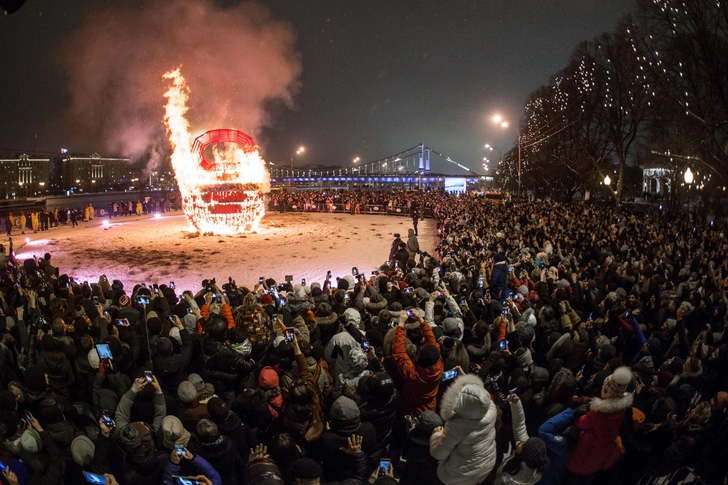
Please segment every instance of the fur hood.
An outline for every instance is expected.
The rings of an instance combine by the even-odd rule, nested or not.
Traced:
[[[468,374],[457,377],[445,393],[442,398],[440,415],[445,422],[456,416],[466,419],[480,421],[486,414],[489,408],[492,404],[489,393],[485,389],[482,381],[478,376]]]
[[[633,403],[633,395],[630,393],[625,393],[622,398],[614,399],[607,399],[595,398],[591,401],[590,410],[598,412],[610,414],[615,413],[622,412],[631,407]]]

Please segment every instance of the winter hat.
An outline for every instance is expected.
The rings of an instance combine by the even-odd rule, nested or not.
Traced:
[[[613,374],[609,375],[605,380],[603,384],[601,393],[602,399],[617,399],[623,397],[623,396],[628,385],[632,379],[632,374],[629,368],[625,366],[623,366],[616,369]]]
[[[330,409],[331,423],[332,430],[338,431],[343,433],[352,432],[357,432],[360,427],[360,412],[356,403],[351,399],[345,396],[341,396],[335,400]]]
[[[310,458],[300,458],[295,461],[291,470],[291,474],[295,479],[312,480],[321,478],[322,471],[321,464]]]
[[[177,445],[186,446],[190,439],[191,433],[185,429],[181,421],[176,416],[168,415],[163,419],[161,428],[162,434],[162,443],[164,447],[171,450]]]
[[[357,309],[353,308],[347,308],[343,314],[346,319],[346,322],[354,325],[357,327],[359,327],[361,320],[361,315]]]
[[[15,441],[14,443],[16,447],[25,451],[29,453],[39,453],[42,449],[42,440],[38,432],[34,429],[26,429],[23,433],[20,438]]]
[[[127,424],[127,425],[118,430],[114,435],[121,448],[128,453],[133,451],[141,445],[141,438],[136,428],[131,424]]]
[[[673,319],[669,318],[665,320],[665,323],[669,332],[670,332],[676,328],[677,323],[676,319]]]
[[[266,390],[275,388],[279,386],[279,376],[272,367],[266,365],[261,371],[258,378],[258,383],[261,388]]]
[[[316,309],[315,316],[321,318],[325,318],[330,316],[332,312],[332,308],[330,304],[325,302],[321,302]]]
[[[182,323],[185,329],[191,334],[196,333],[197,321],[197,317],[193,314],[186,314],[182,319]]]
[[[161,337],[158,341],[156,346],[157,354],[161,356],[169,356],[173,354],[173,345],[170,339],[166,337]]]
[[[197,397],[197,390],[194,384],[188,381],[182,381],[178,387],[178,397],[181,402],[187,404],[192,403]]]
[[[293,290],[293,296],[288,298],[299,301],[304,301],[306,297],[306,295],[304,287],[298,284],[295,284]]]
[[[181,346],[182,342],[181,336],[180,334],[180,330],[176,327],[172,327],[174,328],[171,328],[168,335],[170,339],[176,340]]]
[[[428,299],[430,295],[429,294],[424,288],[418,288],[415,290],[415,294],[418,300],[424,300]]]
[[[342,279],[345,280],[348,284],[348,288],[346,289],[350,289],[353,290],[356,284],[354,277],[352,275],[348,274]]]
[[[518,289],[518,293],[524,298],[528,296],[529,291],[527,286],[525,285],[520,285]]]
[[[146,315],[146,321],[148,322],[153,318],[155,318],[159,319],[158,314],[154,311],[148,311]]]
[[[260,300],[260,304],[262,305],[266,305],[273,304],[273,300],[271,295],[269,294],[263,294]]]
[[[565,279],[561,279],[559,282],[559,288],[563,290],[567,290],[570,286],[570,283]]]
[[[95,451],[95,446],[91,439],[84,435],[80,435],[73,439],[70,447],[72,456],[75,463],[82,467],[85,467],[91,463],[93,459]]]
[[[457,337],[459,338],[462,332],[459,327],[458,322],[455,318],[450,317],[444,319],[442,324],[443,332],[445,335]]]
[[[521,450],[520,454],[523,461],[530,469],[543,469],[544,465],[548,462],[547,447],[542,439],[535,437],[531,437],[526,441]]]
[[[130,308],[132,305],[131,299],[126,295],[122,295],[119,299],[119,307],[122,309],[126,308]]]
[[[412,442],[424,446],[429,446],[429,440],[431,435],[435,428],[443,425],[441,417],[435,412],[431,410],[427,410],[420,415],[419,421],[412,430],[409,435]]]
[[[531,313],[528,317],[527,322],[529,326],[534,327],[537,325],[537,318],[535,314],[533,313]]]
[[[349,287],[349,282],[345,279],[341,278],[343,279],[339,279],[337,283],[337,289],[346,291]]]
[[[218,424],[223,422],[227,419],[230,414],[230,410],[225,401],[218,397],[212,397],[207,403],[208,412],[212,421]]]
[[[197,373],[193,373],[189,375],[187,380],[193,384],[198,392],[202,391],[205,387],[205,383],[201,376]]]
[[[392,302],[389,306],[389,311],[393,318],[398,318],[403,308],[400,302]]]
[[[683,301],[681,304],[681,308],[682,308],[684,313],[686,314],[690,314],[694,309],[693,305],[686,301]]]
[[[516,329],[517,331],[521,345],[525,347],[530,347],[535,337],[535,332],[534,328],[529,325],[522,325]]]
[[[516,353],[516,358],[518,363],[521,367],[525,367],[533,364],[532,356],[529,349],[524,349],[523,353],[521,350],[524,347],[520,347]]]

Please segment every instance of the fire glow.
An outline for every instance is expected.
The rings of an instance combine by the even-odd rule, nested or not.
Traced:
[[[179,68],[164,74],[164,78],[173,81],[165,95],[167,99],[164,119],[173,151],[171,160],[182,198],[183,208],[188,218],[197,231],[204,234],[229,235],[255,231],[265,212],[262,194],[270,191],[270,176],[252,138],[239,130],[227,129],[211,130],[202,134],[193,141],[190,132],[190,125],[186,117],[189,90]]]

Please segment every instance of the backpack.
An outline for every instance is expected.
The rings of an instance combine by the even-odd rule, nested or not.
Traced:
[[[319,392],[322,402],[326,400],[332,393],[334,385],[334,379],[329,369],[328,362],[322,358],[317,363],[316,370],[313,376],[314,381]],[[318,385],[320,377],[322,373],[325,373],[330,385],[327,388],[323,393]],[[292,381],[296,381],[296,376],[288,370],[284,374]]]
[[[250,342],[253,348],[264,348],[270,343],[273,337],[273,333],[267,318],[267,315],[261,306],[256,304],[241,306],[236,313],[235,320],[237,326],[246,330]]]

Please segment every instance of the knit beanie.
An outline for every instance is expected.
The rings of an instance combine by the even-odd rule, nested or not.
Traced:
[[[522,325],[517,328],[517,333],[519,337],[519,340],[522,346],[527,348],[530,347],[535,337],[535,332],[534,328],[529,325]]]
[[[122,295],[119,299],[119,304],[120,308],[124,309],[125,308],[130,308],[132,305],[131,299],[126,295]]]
[[[431,435],[435,428],[443,425],[442,419],[440,417],[437,413],[431,410],[427,410],[420,415],[419,421],[412,430],[409,435],[411,441],[416,444],[424,446],[429,446],[429,440]]]
[[[275,370],[269,366],[265,366],[261,371],[259,375],[258,380],[259,387],[266,390],[275,388],[279,386],[279,377]]]
[[[189,375],[187,380],[193,384],[198,392],[203,391],[205,387],[205,383],[201,376],[197,373],[193,373]]]
[[[207,407],[209,415],[211,420],[217,424],[224,422],[230,414],[230,410],[228,406],[224,400],[218,397],[212,397],[207,403]]]
[[[601,390],[602,399],[617,399],[623,397],[625,391],[629,383],[632,379],[632,374],[629,368],[625,366],[623,366],[616,369],[613,374],[609,375],[605,380],[602,386],[602,392]]]
[[[542,469],[548,461],[547,448],[543,440],[536,437],[532,437],[527,440],[523,446],[520,453],[523,461],[530,469]]]
[[[334,401],[331,407],[330,413],[331,419],[331,426],[332,430],[339,431],[344,433],[349,432],[355,432],[359,430],[360,424],[360,412],[356,403],[351,399],[345,396],[341,396]]]
[[[297,479],[311,480],[320,478],[322,473],[322,469],[320,464],[311,458],[300,458],[295,461],[291,470],[292,476]]]
[[[178,387],[178,397],[181,402],[187,404],[193,402],[197,397],[197,391],[193,383],[186,381],[182,381]]]
[[[141,445],[141,439],[135,427],[130,424],[128,424],[117,431],[114,435],[122,450],[129,453]]]
[[[19,439],[14,442],[15,446],[29,453],[37,453],[41,451],[43,447],[42,444],[42,440],[38,432],[34,429],[26,429],[23,433]]]
[[[177,445],[186,446],[189,442],[191,436],[190,432],[185,429],[181,421],[176,416],[168,415],[163,419],[161,428],[162,434],[162,443],[165,448],[172,450]]]
[[[156,348],[158,355],[163,356],[168,356],[172,355],[173,351],[173,347],[172,343],[170,339],[166,337],[162,337],[158,340]]]
[[[91,463],[94,457],[95,450],[95,446],[91,439],[84,435],[80,435],[73,440],[70,447],[72,456],[75,463],[82,467],[85,467]]]
[[[518,293],[524,298],[526,298],[528,295],[529,291],[527,286],[525,285],[520,285],[518,289]]]

